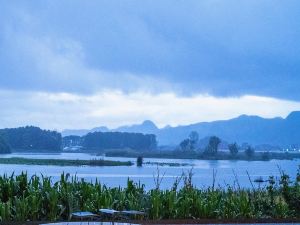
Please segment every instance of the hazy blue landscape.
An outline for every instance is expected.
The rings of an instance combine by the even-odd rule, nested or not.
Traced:
[[[187,1],[169,0],[160,1],[146,0],[53,0],[33,1],[0,0],[0,222],[33,225],[61,221],[65,222],[98,220],[102,222],[107,220],[157,224],[183,224],[291,222],[300,222],[300,3],[296,0],[191,0]]]
[[[272,160],[267,162],[251,161],[233,161],[223,160],[219,161],[215,160],[195,160],[173,159],[145,158],[143,162],[155,162],[185,163],[189,165],[185,166],[167,166],[145,165],[142,167],[133,166],[113,167],[98,167],[98,168],[86,166],[78,167],[46,166],[26,165],[26,170],[29,176],[36,174],[41,174],[53,177],[57,181],[63,172],[91,181],[95,182],[96,178],[102,183],[112,187],[126,186],[128,178],[146,185],[146,189],[151,189],[155,187],[154,180],[158,173],[157,168],[164,177],[161,184],[161,188],[166,189],[172,187],[176,177],[180,177],[182,172],[186,172],[192,168],[194,172],[193,181],[198,188],[211,186],[213,182],[213,171],[217,171],[216,182],[216,186],[226,187],[226,185],[239,185],[244,188],[252,188],[247,173],[248,172],[256,187],[267,185],[264,183],[258,184],[253,181],[258,178],[266,180],[272,175],[280,178],[280,169],[284,171],[292,177],[296,177],[296,172],[300,163],[300,159],[294,160]],[[123,161],[128,161],[136,162],[135,158],[104,157],[81,153],[42,154],[26,154],[14,153],[16,154],[2,155],[1,157],[20,157],[40,159],[46,159],[50,158],[55,159],[100,159]],[[24,169],[24,165],[1,165],[3,173],[11,174],[13,172],[20,174]]]
[[[66,130],[62,131],[62,136],[75,135],[83,136],[90,132],[100,131],[105,132],[111,131],[128,132],[151,134],[156,134],[159,145],[176,145],[193,131],[197,131],[200,137],[205,137],[215,135],[229,142],[250,143],[253,145],[270,145],[276,147],[289,147],[294,146],[300,149],[300,111],[291,112],[286,118],[276,117],[278,118],[264,118],[254,115],[242,115],[234,119],[198,123],[173,127],[167,126],[161,129],[156,126],[153,122],[148,120],[143,122],[142,124],[124,126],[111,130],[106,127],[100,127],[89,130]]]
[[[299,140],[300,111],[293,111],[285,118],[266,119],[256,116],[242,116],[228,120],[209,122],[204,122],[185,126],[157,128],[153,122],[147,121],[139,125],[123,126],[112,130],[102,127],[89,130],[71,130],[60,132],[41,129],[37,127],[29,126],[17,128],[0,129],[2,143],[1,148],[0,162],[3,174],[20,174],[26,171],[29,176],[40,175],[52,177],[54,181],[59,180],[62,173],[73,175],[91,182],[99,181],[110,187],[126,187],[129,178],[138,183],[142,183],[149,190],[155,187],[155,178],[162,175],[161,188],[166,189],[171,188],[177,178],[193,170],[193,184],[199,188],[215,185],[225,189],[228,185],[246,188],[252,188],[254,182],[257,189],[267,185],[270,175],[278,179],[283,171],[294,180],[300,163]]]

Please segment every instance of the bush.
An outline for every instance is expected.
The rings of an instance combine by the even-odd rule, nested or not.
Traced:
[[[229,144],[228,147],[231,154],[231,155],[236,156],[238,152],[238,147],[236,143],[232,143],[234,144]]]
[[[143,157],[142,156],[138,156],[137,159],[137,166],[140,167],[143,165]]]
[[[252,158],[254,156],[255,150],[250,146],[248,146],[245,151],[245,153],[248,158]]]
[[[204,153],[208,155],[216,155],[218,151],[218,147],[221,142],[221,139],[216,136],[212,136],[209,138],[209,142],[207,147],[206,148]]]

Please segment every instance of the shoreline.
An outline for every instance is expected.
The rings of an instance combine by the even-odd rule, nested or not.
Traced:
[[[107,157],[111,157],[132,158],[136,158],[140,156],[144,158],[150,158],[173,159],[181,159],[204,160],[218,160],[241,161],[260,161],[283,160],[289,160],[300,159],[300,153],[271,153],[266,157],[264,156],[264,152],[255,153],[255,155],[251,157],[247,157],[242,153],[237,154],[239,155],[233,156],[227,153],[218,153],[217,155],[213,156],[206,156],[198,154],[189,155],[189,153],[183,154],[178,154],[175,152],[162,153],[140,152],[142,153],[134,152],[125,152],[123,153],[117,152],[118,153],[108,152],[104,154]],[[99,154],[95,154],[98,156],[102,155],[102,153],[97,153]]]
[[[99,160],[94,159],[90,160],[80,160],[60,159],[32,159],[17,157],[13,157],[11,158],[0,158],[0,164],[4,164],[31,165],[45,165],[50,166],[48,165],[55,166],[131,166],[134,164],[130,161],[126,162],[116,161],[99,159]]]

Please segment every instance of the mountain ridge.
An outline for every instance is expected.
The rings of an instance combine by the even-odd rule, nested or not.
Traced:
[[[188,136],[191,131],[196,131],[199,133],[199,137],[205,137],[213,135],[219,136],[220,138],[229,142],[247,143],[255,145],[267,144],[279,146],[283,147],[289,145],[300,145],[300,111],[293,111],[285,118],[280,117],[266,118],[254,115],[246,115],[244,114],[234,118],[226,120],[218,120],[210,122],[202,122],[186,125],[174,126],[176,127],[166,126],[160,129],[156,126],[154,122],[146,120],[140,124],[135,124],[121,127],[114,129],[109,129],[106,127],[99,127],[103,129],[94,128],[90,130],[83,130],[83,135],[89,132],[100,131],[105,132],[109,131],[132,132],[150,134],[148,133],[155,134],[160,145],[178,145],[179,142]],[[69,135],[73,130],[67,130]],[[65,137],[66,132],[61,132]],[[74,134],[76,134],[76,130],[74,130]]]

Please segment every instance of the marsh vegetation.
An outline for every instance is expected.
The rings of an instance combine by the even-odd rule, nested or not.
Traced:
[[[128,179],[126,188],[111,188],[98,182],[91,183],[68,174],[62,174],[59,181],[53,182],[50,177],[36,176],[28,177],[27,173],[0,176],[0,221],[29,221],[45,220],[49,221],[62,220],[69,220],[72,212],[77,211],[87,211],[96,212],[101,208],[110,208],[118,210],[132,209],[146,211],[148,219],[193,219],[202,218],[235,219],[258,218],[300,218],[300,170],[298,170],[296,179],[292,180],[283,171],[279,180],[271,176],[266,182],[265,187],[254,188],[254,184],[251,180],[253,188],[245,189],[240,188],[238,184],[221,188],[214,185],[205,189],[199,189],[193,186],[193,172],[189,171],[176,179],[172,188],[165,190],[160,190],[160,185],[163,175],[158,174],[155,180],[157,185],[154,189],[147,191],[142,183],[135,183]],[[179,183],[184,184],[179,189]]]
[[[59,166],[130,166],[134,164],[130,161],[126,162],[114,161],[110,160],[96,159],[85,160],[73,159],[38,159],[22,158],[14,157],[12,158],[0,158],[0,164],[11,164],[32,165],[43,165],[50,166],[48,165]]]

